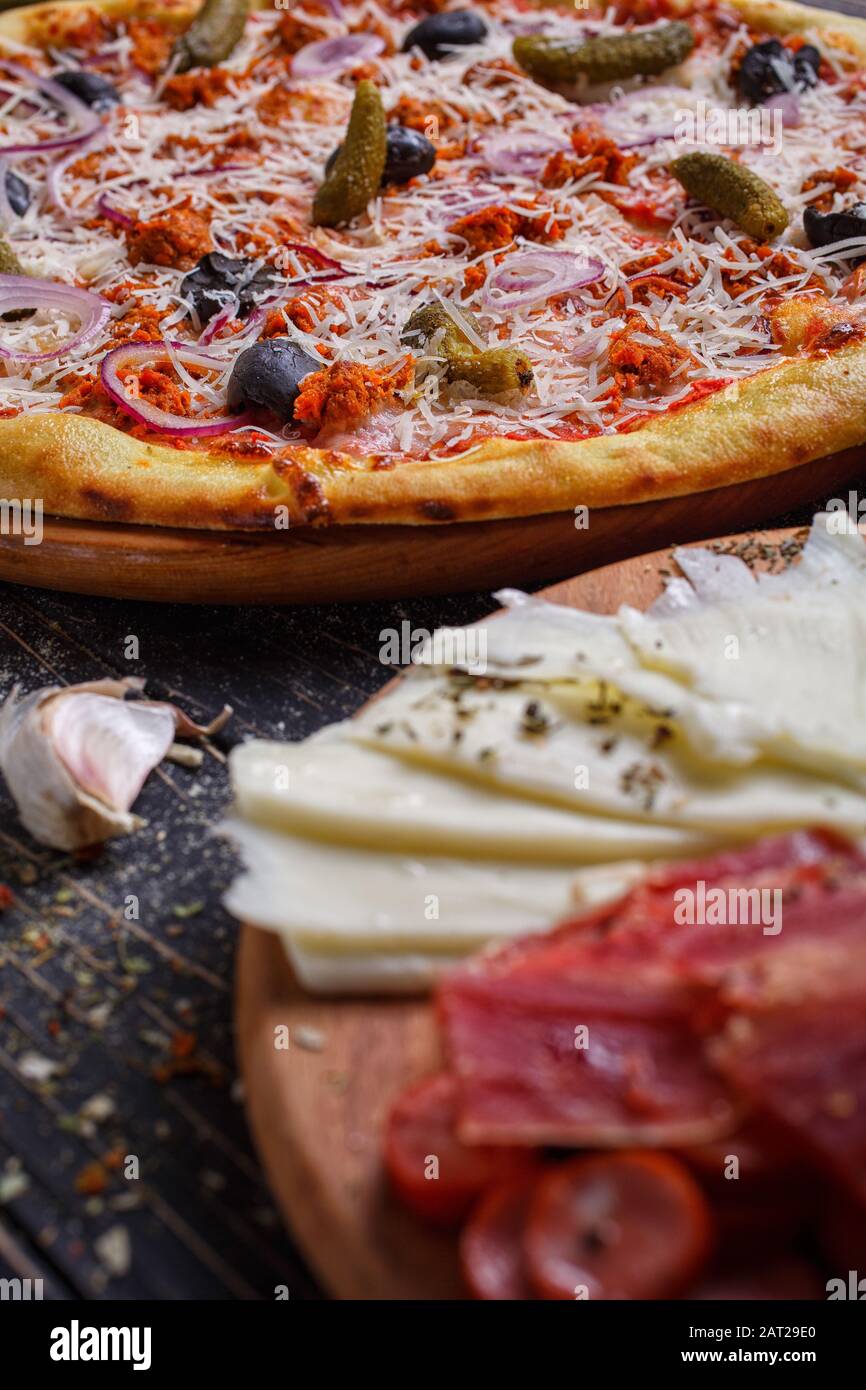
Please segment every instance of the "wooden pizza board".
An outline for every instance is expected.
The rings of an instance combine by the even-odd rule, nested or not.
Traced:
[[[299,529],[275,534],[178,530],[47,519],[42,544],[27,546],[21,537],[0,535],[0,580],[49,589],[121,599],[214,604],[300,604],[399,598],[544,583],[652,549],[674,539],[680,543],[741,531],[814,503],[816,509],[864,473],[866,445],[772,476],[702,493],[634,505],[591,510],[587,529],[577,529],[572,512],[507,520],[426,526],[355,526]]]
[[[236,1031],[250,1125],[273,1191],[288,1224],[324,1285],[339,1299],[448,1299],[466,1297],[460,1281],[454,1236],[431,1231],[391,1201],[384,1184],[381,1163],[381,1131],[388,1107],[405,1085],[435,1070],[439,1059],[437,1029],[427,1000],[324,999],[304,994],[295,981],[278,937],[248,926],[241,931],[236,978]],[[661,570],[676,571],[668,549],[593,571],[545,591],[549,600],[600,613],[614,613],[624,601],[644,609],[662,590]],[[778,556],[777,546],[796,531],[754,532],[754,539]],[[275,1027],[288,1026],[291,1041],[286,1051],[274,1048]]]

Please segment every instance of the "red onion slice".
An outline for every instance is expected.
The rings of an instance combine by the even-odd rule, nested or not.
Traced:
[[[317,248],[306,243],[292,242],[284,242],[281,249],[295,254],[304,256],[311,261],[314,267],[339,272],[344,275],[348,275],[352,273],[338,261],[326,255]]]
[[[110,205],[107,200],[106,195],[102,194],[99,198],[96,205],[98,213],[108,220],[125,229],[135,225],[135,219]]]
[[[54,81],[35,75],[19,65],[0,58],[0,69],[16,78],[30,88],[34,88],[46,95],[78,129],[67,135],[46,140],[25,143],[4,147],[4,154],[9,155],[24,153],[42,153],[54,149],[70,148],[87,140],[99,129],[102,123],[100,117],[76,96]]]
[[[799,96],[796,91],[786,91],[772,96],[763,103],[763,108],[772,110],[777,109],[781,111],[783,126],[794,128],[801,126],[801,109]]]
[[[211,418],[199,423],[187,417],[172,414],[142,400],[132,400],[125,391],[118,372],[128,367],[144,366],[162,358],[171,360],[172,352],[183,365],[224,368],[226,363],[187,344],[176,342],[156,342],[123,345],[106,354],[100,366],[100,380],[106,392],[118,407],[138,423],[157,433],[169,433],[179,437],[200,437],[227,432],[247,423],[250,417],[247,412],[239,415]]]
[[[293,78],[311,80],[339,75],[360,63],[374,58],[384,50],[386,42],[377,34],[350,34],[332,38],[319,40],[307,45],[296,53],[292,59],[291,74]]]
[[[482,152],[483,158],[490,169],[496,173],[532,176],[537,174],[544,166],[549,156],[556,151],[569,148],[568,143],[560,137],[543,133],[524,132],[508,133],[504,132],[485,142]]]
[[[598,259],[582,259],[575,252],[543,250],[539,249],[511,254],[488,280],[485,287],[484,307],[499,309],[526,307],[555,295],[577,289],[594,282],[604,273],[604,264]]]
[[[632,149],[675,138],[677,131],[677,120],[694,106],[694,96],[687,91],[673,86],[672,85],[643,86],[621,96],[611,105],[602,109],[600,113],[605,132],[622,149]]]
[[[52,360],[72,351],[100,329],[109,316],[109,306],[102,298],[90,292],[54,282],[36,279],[26,276],[0,275],[0,315],[16,310],[32,310],[49,309],[74,315],[81,321],[78,330],[60,346],[48,351],[35,353],[22,351],[0,344],[0,358],[35,363]]]
[[[238,300],[233,298],[229,304],[215,315],[207,324],[198,339],[198,343],[203,346],[207,346],[230,321],[235,317],[238,306]]]

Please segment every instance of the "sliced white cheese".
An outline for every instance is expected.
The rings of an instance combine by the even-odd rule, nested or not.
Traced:
[[[566,867],[409,856],[346,847],[276,832],[235,819],[222,828],[238,846],[246,869],[229,888],[225,904],[238,919],[282,933],[293,942],[321,953],[395,952],[461,954],[489,942],[547,928],[573,911],[574,870]]]
[[[625,606],[614,619],[544,602],[510,589],[498,594],[507,611],[476,628],[464,643],[474,662],[459,661],[460,643],[451,629],[449,651],[457,652],[457,660],[434,664],[435,639],[421,656],[430,669],[445,675],[449,666],[478,672],[480,651],[484,673],[492,680],[552,683],[602,679],[676,723],[700,760],[743,766],[764,757],[866,785],[866,686],[861,658],[866,632],[866,544],[844,515],[817,515],[799,563],[775,574],[756,574],[737,556],[694,547],[674,552],[686,578],[675,579],[646,615]]]
[[[343,952],[339,954],[318,952],[284,937],[284,946],[298,982],[309,992],[319,994],[358,995],[381,994],[390,995],[429,993],[440,975],[450,967],[458,964],[462,957],[402,952]]]
[[[353,725],[344,723],[298,745],[254,741],[235,747],[230,758],[230,773],[237,811],[244,819],[272,829],[363,847],[422,854],[581,864],[623,859],[624,855],[643,858],[684,855],[714,846],[717,839],[693,830],[619,820],[543,804],[408,763],[398,757],[350,741]]]
[[[834,534],[820,515],[815,520],[802,563],[779,574],[756,577],[741,560],[699,549],[676,552],[686,578],[671,586],[664,601],[645,614],[627,607],[620,614],[621,625],[643,663],[671,676],[719,707],[742,706],[751,709],[757,729],[756,743],[770,756],[866,786],[866,548],[857,533]]]
[[[668,673],[647,669],[615,619],[553,604],[507,589],[496,596],[508,606],[502,613],[466,632],[474,634],[460,642],[455,637],[460,630],[449,630],[451,652],[458,654],[450,661],[428,660],[437,650],[435,636],[418,659],[425,671],[409,673],[408,680],[423,679],[433,673],[444,675],[455,670],[486,676],[493,682],[514,681],[542,684],[566,682],[586,686],[594,697],[597,680],[605,681],[651,709],[665,711],[704,758],[738,765],[755,759],[761,726],[741,703],[720,704],[699,696]],[[461,646],[467,651],[467,660],[460,660]]]
[[[402,683],[352,723],[357,739],[398,752],[405,758],[517,794],[575,807],[585,812],[695,830],[719,836],[749,837],[787,828],[824,824],[859,835],[866,832],[866,799],[848,786],[788,767],[755,762],[747,771],[699,761],[675,724],[629,701],[609,686],[574,685],[518,686],[496,689],[434,676]]]

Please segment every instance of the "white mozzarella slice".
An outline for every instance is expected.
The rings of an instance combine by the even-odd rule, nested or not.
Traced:
[[[627,700],[609,687],[579,685],[523,686],[495,689],[433,677],[401,684],[352,723],[357,738],[419,762],[507,790],[596,813],[734,837],[746,837],[792,827],[825,824],[860,835],[866,830],[866,799],[850,788],[796,769],[759,763],[745,771],[699,761],[675,725]]]
[[[550,806],[405,762],[398,757],[351,742],[352,724],[336,726],[320,736],[295,745],[254,741],[239,746],[231,753],[230,770],[237,811],[244,819],[269,828],[364,847],[423,854],[580,864],[623,859],[623,855],[648,858],[695,853],[716,843],[713,837],[691,830],[624,821],[584,813],[577,809]]]
[[[235,917],[280,932],[299,945],[321,952],[396,952],[462,954],[491,940],[504,939],[549,927],[573,911],[574,870],[566,867],[463,860],[443,857],[418,857],[345,847],[276,832],[235,820],[222,827],[239,848],[246,869],[229,889],[225,902]]]
[[[593,697],[599,680],[609,683],[677,723],[703,758],[736,765],[755,760],[762,725],[741,702],[717,702],[695,693],[669,673],[648,669],[621,629],[617,618],[596,615],[538,600],[514,590],[504,590],[497,596],[508,605],[505,611],[472,630],[462,644],[454,639],[456,630],[449,630],[450,652],[456,653],[454,661],[425,661],[425,671],[409,673],[409,681],[428,678],[432,671],[444,675],[455,669],[495,681],[515,681],[545,684],[564,682],[587,686]],[[462,645],[473,656],[464,661],[458,656]],[[435,637],[428,650],[436,651]]]
[[[315,994],[364,995],[376,994],[387,995],[422,994],[430,991],[441,974],[450,967],[458,964],[462,957],[404,952],[360,952],[344,951],[339,954],[318,952],[284,937],[283,943],[298,982],[308,991]]]
[[[757,726],[756,743],[769,756],[866,786],[866,548],[859,536],[829,533],[825,518],[817,517],[802,564],[778,574],[756,578],[741,560],[703,550],[684,551],[676,556],[687,577],[668,598],[645,614],[626,607],[620,613],[622,627],[643,662],[689,686],[697,696],[724,706],[748,706]]]

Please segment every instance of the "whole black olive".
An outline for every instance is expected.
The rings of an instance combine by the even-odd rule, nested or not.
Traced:
[[[120,95],[112,83],[100,74],[83,70],[68,70],[54,75],[53,80],[94,110],[103,111],[121,103]]]
[[[487,26],[479,16],[469,10],[457,10],[430,15],[413,27],[404,38],[401,51],[406,52],[418,47],[429,60],[437,60],[447,56],[453,47],[482,43],[488,32]]]
[[[817,86],[819,79],[819,71],[822,59],[821,55],[818,49],[812,45],[803,45],[794,56],[794,65],[795,77],[798,87],[804,90]]]
[[[852,238],[866,238],[866,203],[858,202],[846,210],[836,212],[822,213],[812,207],[807,207],[804,212],[804,227],[811,246],[815,248],[825,246]],[[847,259],[866,259],[866,252],[851,251],[841,254]]]
[[[11,170],[6,172],[4,181],[6,196],[13,211],[19,216],[24,216],[30,206],[31,198],[31,191],[29,185]]]
[[[289,339],[271,339],[251,345],[238,356],[228,382],[227,401],[230,410],[234,411],[249,405],[259,405],[271,410],[286,422],[291,421],[301,382],[311,373],[322,368],[322,363]]]
[[[436,147],[421,133],[410,127],[391,125],[386,128],[386,162],[381,181],[382,186],[390,183],[403,184],[430,171],[436,160]],[[341,149],[341,144],[330,155],[325,166],[325,174],[329,173]]]
[[[237,301],[237,316],[244,319],[257,303],[257,297],[273,288],[274,282],[269,267],[263,266],[253,270],[254,263],[243,259],[234,259],[217,252],[210,252],[201,258],[195,268],[184,277],[180,286],[181,295],[190,301],[203,325],[234,300]]]
[[[753,105],[760,105],[771,97],[789,91],[809,89],[817,85],[821,56],[815,46],[805,45],[795,54],[783,46],[779,40],[771,39],[755,45],[746,52],[739,70],[737,81],[741,95]]]

